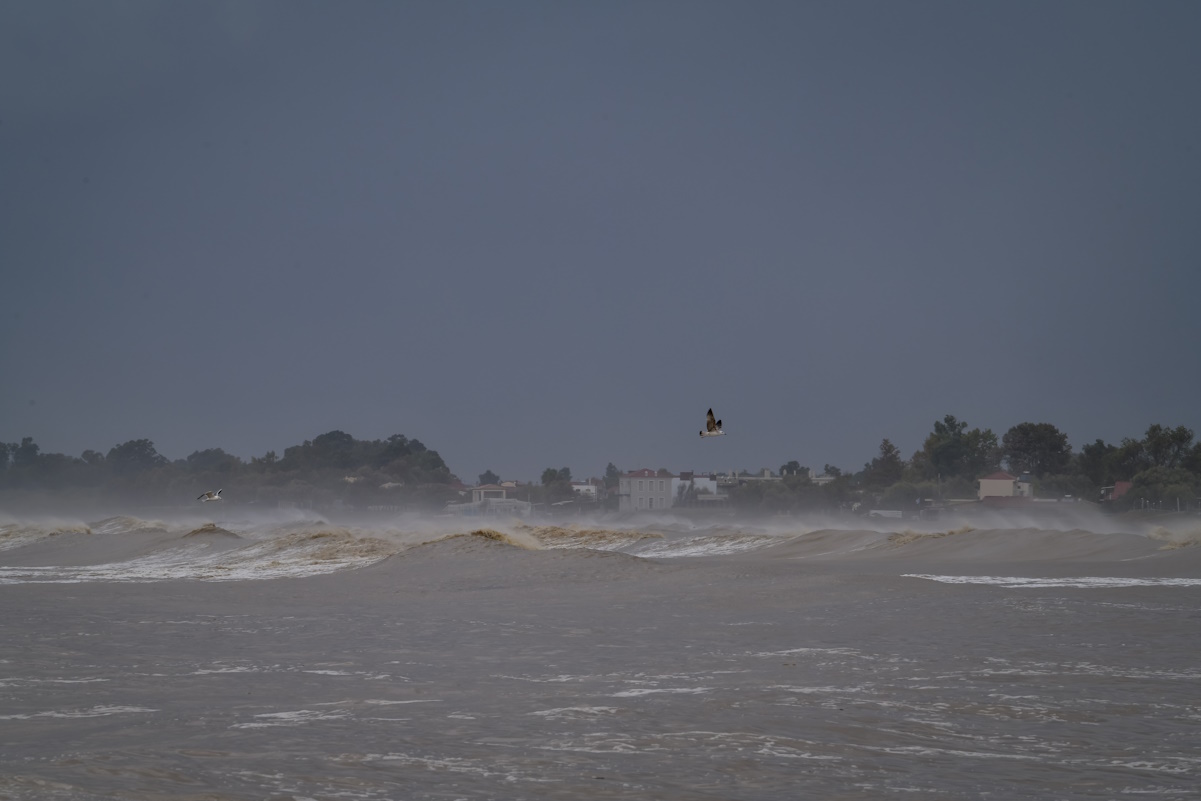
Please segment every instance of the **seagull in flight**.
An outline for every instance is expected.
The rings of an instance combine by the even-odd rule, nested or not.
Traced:
[[[209,491],[197,497],[199,501],[205,502],[223,500],[221,494],[223,490],[220,489],[215,492]]]
[[[716,420],[712,408],[707,412],[706,430],[698,432],[701,437],[723,436],[725,433],[722,429],[722,420]]]

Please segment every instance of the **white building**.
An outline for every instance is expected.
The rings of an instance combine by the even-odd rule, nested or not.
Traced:
[[[669,509],[673,501],[673,475],[666,471],[657,472],[647,468],[621,475],[619,482],[619,511],[652,511]]]
[[[598,497],[598,487],[590,481],[580,482],[574,480],[571,484],[572,492],[583,499],[596,501]]]
[[[489,484],[472,488],[472,501],[467,503],[450,503],[446,505],[445,511],[466,516],[530,516],[533,506],[527,501],[523,501],[511,496],[517,491],[515,486]]]

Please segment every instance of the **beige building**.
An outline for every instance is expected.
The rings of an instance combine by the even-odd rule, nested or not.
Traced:
[[[673,500],[673,475],[666,471],[656,472],[648,468],[621,475],[619,482],[619,511],[656,511],[670,508]]]
[[[1002,471],[983,477],[979,480],[978,499],[982,499],[986,497],[1011,497],[1015,495],[1017,477]]]

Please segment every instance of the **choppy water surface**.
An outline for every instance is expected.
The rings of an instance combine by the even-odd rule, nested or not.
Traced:
[[[323,520],[164,521],[128,517],[94,521],[9,521],[0,526],[0,799],[553,799],[557,798],[872,799],[892,792],[946,799],[1201,798],[1201,559],[1190,526],[1148,531],[1022,528],[873,531],[817,525],[705,526],[667,521],[654,525],[497,526],[476,532],[453,521],[337,526]]]

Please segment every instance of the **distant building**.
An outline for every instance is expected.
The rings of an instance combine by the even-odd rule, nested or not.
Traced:
[[[1114,485],[1102,488],[1101,501],[1113,501],[1118,499],[1124,495],[1132,489],[1132,482],[1128,481],[1116,481]]]
[[[529,516],[532,510],[531,503],[510,496],[517,488],[512,486],[489,484],[471,488],[472,501],[468,503],[449,503],[445,508],[446,512],[468,516]]]
[[[571,481],[572,492],[582,500],[588,500],[595,501],[601,498],[603,493],[603,481],[593,478],[586,481]]]
[[[999,471],[979,479],[978,499],[982,500],[989,497],[1014,497],[1019,495],[1018,488],[1019,478],[1003,471]]]
[[[487,499],[506,499],[510,490],[514,488],[495,484],[487,484],[472,488],[472,503],[478,503]]]
[[[705,503],[712,503],[725,496],[718,496],[718,480],[716,476],[708,474],[698,474],[691,471],[684,471],[672,479],[671,492],[671,505],[675,506],[683,501],[690,504]]]
[[[665,470],[657,472],[649,469],[643,469],[621,475],[619,481],[619,511],[625,512],[666,510],[673,502],[672,487],[674,476]]]

